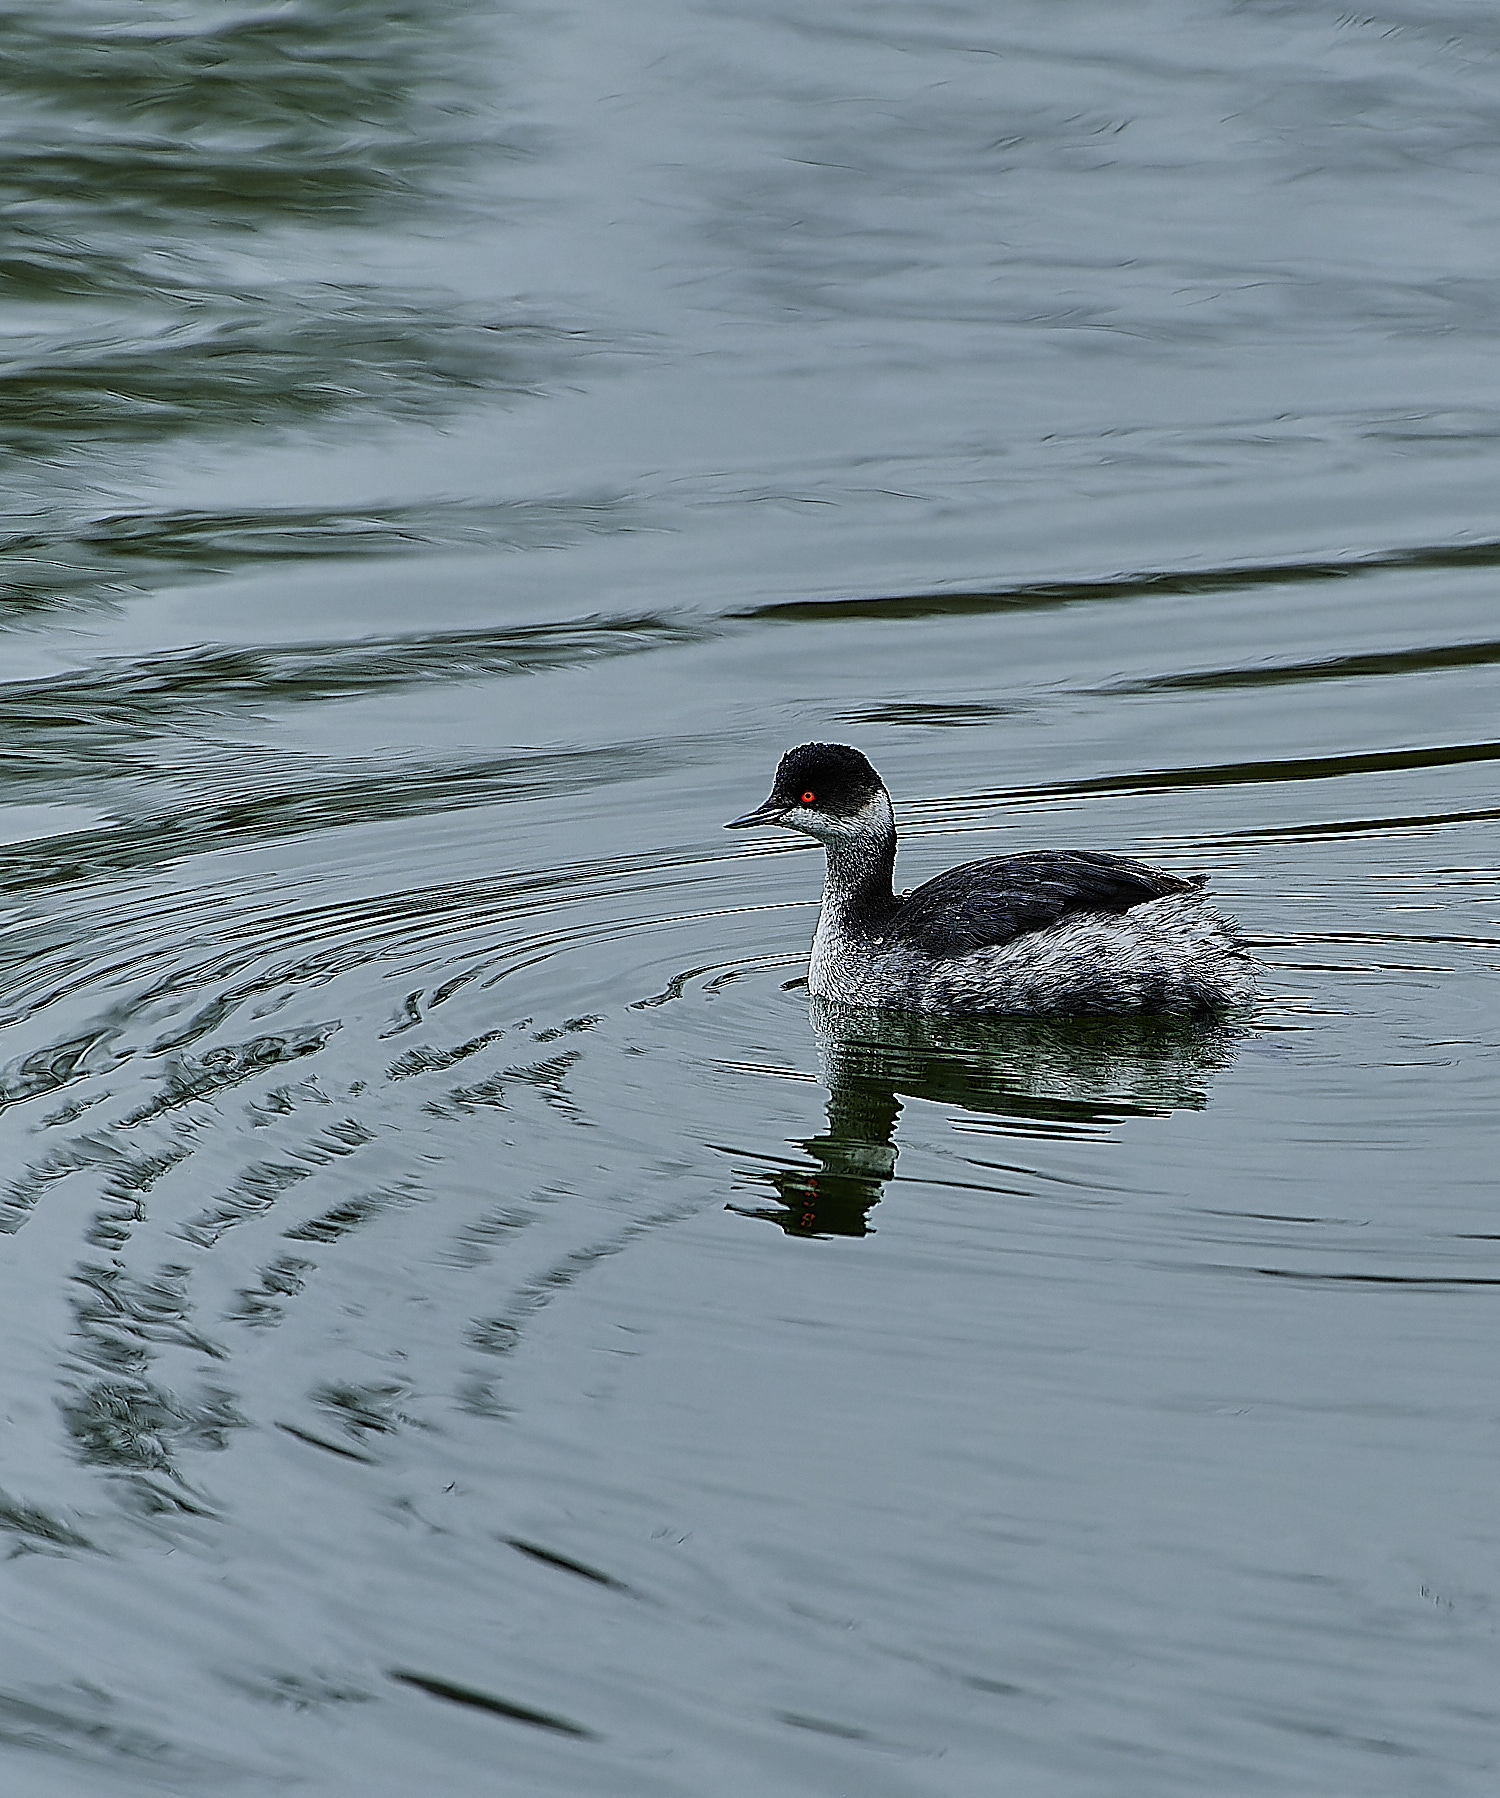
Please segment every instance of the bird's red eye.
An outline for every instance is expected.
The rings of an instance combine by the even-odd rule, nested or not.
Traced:
[[[801,803],[808,805],[812,804],[815,798],[814,792],[810,790],[801,793]]]

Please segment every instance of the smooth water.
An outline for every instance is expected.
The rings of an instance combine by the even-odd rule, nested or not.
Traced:
[[[1500,660],[1500,14],[1468,0],[1342,6],[1225,0],[495,6],[462,0],[8,0],[3,23],[0,1100],[0,1522],[8,1533],[0,1643],[0,1786],[12,1794],[596,1794],[616,1798],[1489,1797],[1500,1761],[1495,1119],[1500,979],[1494,664]],[[822,870],[816,850],[718,827],[762,798],[781,749],[813,735],[860,743],[896,794],[905,885],[966,857],[1033,845],[1103,847],[1206,873],[1265,961],[1266,1003],[1250,1025],[950,1025],[810,1012],[801,974]]]

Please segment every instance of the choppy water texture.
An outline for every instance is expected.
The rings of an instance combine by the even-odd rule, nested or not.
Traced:
[[[457,0],[12,0],[4,6],[0,403],[1,1526],[0,1785],[25,1798],[224,1793],[1016,1798],[1489,1798],[1497,1783],[1497,968],[1500,19],[1492,6],[1206,0],[493,6]],[[905,884],[982,852],[1078,844],[1206,872],[1265,960],[1266,1004],[1248,1027],[930,1025],[810,1011],[800,976],[821,864],[791,839],[724,838],[719,822],[759,801],[781,748],[814,735],[859,742],[890,780],[905,827]]]

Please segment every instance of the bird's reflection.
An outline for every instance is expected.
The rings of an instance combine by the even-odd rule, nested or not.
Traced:
[[[905,1095],[1006,1119],[1023,1134],[1079,1134],[1128,1119],[1204,1107],[1213,1077],[1232,1060],[1242,1028],[1166,1019],[935,1019],[913,1014],[851,1008],[813,999],[812,1019],[827,1096],[827,1132],[802,1142],[812,1163],[759,1171],[776,1192],[777,1204],[747,1210],[796,1235],[865,1235],[869,1214],[896,1169],[895,1127]]]

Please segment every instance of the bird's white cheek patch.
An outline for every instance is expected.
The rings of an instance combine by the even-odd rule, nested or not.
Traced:
[[[837,816],[824,812],[816,806],[796,805],[778,821],[782,827],[801,831],[826,842],[832,839],[864,837],[869,838],[895,829],[893,815],[888,796],[878,792],[857,812],[849,815]]]
[[[845,836],[870,836],[881,835],[894,829],[894,820],[889,798],[883,793],[876,793],[855,813],[846,817],[821,819],[821,828],[830,834]]]

